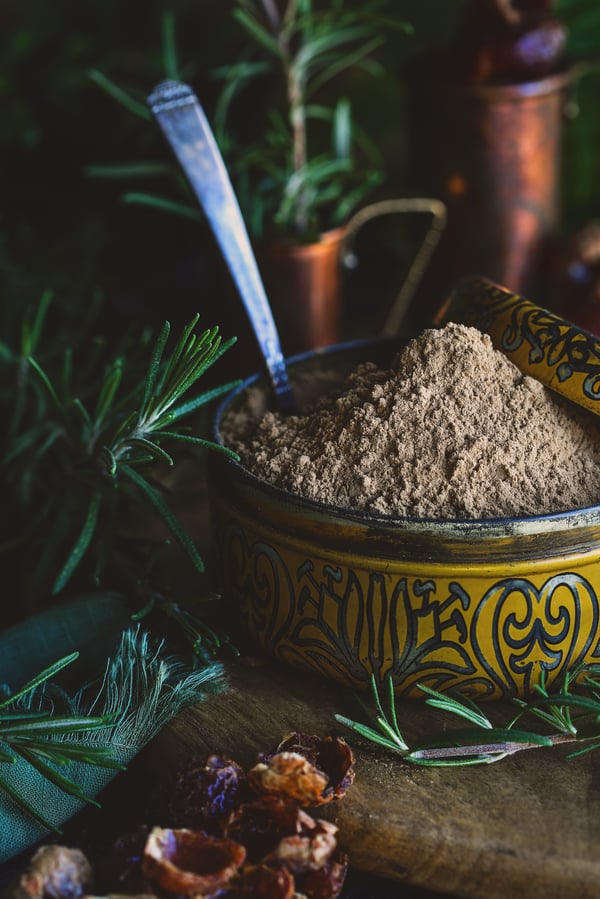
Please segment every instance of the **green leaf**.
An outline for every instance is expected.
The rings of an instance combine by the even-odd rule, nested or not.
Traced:
[[[161,431],[155,434],[162,439],[169,439],[181,441],[193,445],[201,446],[216,452],[220,452],[225,454],[239,462],[239,455],[234,451],[223,445],[210,440],[190,435],[183,434],[178,432]]]
[[[0,789],[4,791],[25,813],[29,815],[45,829],[58,835],[62,832],[47,819],[21,794],[17,791],[0,775]]]
[[[98,399],[94,416],[96,422],[99,423],[103,422],[113,403],[115,395],[121,382],[123,374],[123,357],[117,357],[113,362],[103,383]]]
[[[164,462],[165,460],[169,466],[174,466],[174,461],[171,455],[168,453],[157,443],[141,436],[131,438],[130,443],[133,445],[139,445],[146,448],[152,456],[161,458]]]
[[[336,713],[335,718],[337,721],[370,741],[396,752],[402,752],[407,748],[402,744],[398,743],[397,739],[391,739],[387,738],[374,729]]]
[[[96,527],[101,500],[101,492],[98,490],[92,495],[85,520],[83,526],[74,546],[61,571],[56,579],[52,588],[52,594],[55,595],[61,591],[68,582],[81,561],[87,550]]]
[[[146,386],[139,416],[141,418],[146,415],[152,398],[159,373],[164,349],[170,333],[170,323],[165,321],[160,332],[158,337],[155,342],[145,381]]]
[[[281,57],[281,51],[277,42],[265,28],[253,18],[241,9],[235,9],[233,15],[237,21],[258,44],[262,46],[268,51],[278,57]]]
[[[55,407],[60,412],[61,417],[65,417],[65,410],[48,376],[42,368],[33,357],[29,356],[27,360],[30,366],[34,369]]]
[[[0,702],[0,710],[7,707],[34,690],[39,686],[52,678],[62,670],[74,662],[79,656],[79,652],[73,652],[63,657],[56,662],[46,668],[28,682],[16,692],[11,693],[11,695]]]
[[[80,785],[56,771],[54,767],[48,764],[33,752],[23,748],[20,753],[24,759],[46,779],[64,792],[91,805],[99,808],[100,804],[94,799],[87,797]]]
[[[241,384],[241,380],[235,380],[208,391],[170,410],[171,420],[175,421],[193,412],[211,402],[218,397],[225,395],[235,389]]]
[[[162,44],[163,66],[166,77],[173,80],[179,80],[180,76],[177,55],[175,33],[175,19],[172,11],[167,10],[163,12],[161,21],[162,27]]]
[[[422,684],[418,684],[418,688],[429,697],[426,701],[428,705],[438,708],[446,712],[462,717],[484,729],[492,729],[492,724],[489,719],[479,708],[473,701],[465,697],[450,693],[444,694],[437,691]]]
[[[172,166],[164,163],[152,162],[141,162],[129,163],[125,163],[108,165],[89,165],[84,168],[84,173],[89,177],[103,179],[126,180],[153,177],[160,175],[167,175],[172,174],[173,170]]]
[[[344,72],[359,65],[367,55],[378,49],[384,42],[383,37],[373,37],[372,39],[350,53],[336,55],[329,65],[325,66],[318,75],[313,76],[307,89],[307,96],[313,96],[327,84]],[[374,62],[370,60],[370,74],[375,77],[383,74],[383,69]]]
[[[22,356],[28,357],[35,353],[38,347],[47,311],[54,294],[52,290],[47,290],[43,292],[30,327],[26,318],[23,323],[21,347]]]
[[[557,707],[565,706],[582,709],[600,716],[600,701],[594,698],[582,695],[561,693],[553,696],[542,697],[531,702],[529,706],[529,710],[550,705]]]
[[[54,715],[50,718],[40,720],[36,717],[29,721],[24,715],[24,720],[5,725],[2,731],[2,739],[9,743],[25,737],[33,737],[43,735],[62,734],[103,729],[109,726],[114,720],[113,716],[108,715],[95,718],[91,717],[71,715],[67,716],[58,716]]]
[[[338,158],[348,159],[351,155],[352,137],[351,110],[350,102],[345,98],[339,100],[335,109],[333,127],[333,151]]]
[[[190,536],[156,490],[134,469],[124,463],[120,468],[121,473],[135,485],[160,515],[172,534],[191,560],[198,572],[203,572],[204,565],[196,547]]]
[[[191,351],[195,342],[195,335],[193,335],[193,331],[199,320],[199,314],[197,313],[183,330],[170,358],[167,367],[167,373],[175,368],[183,356]]]
[[[203,217],[200,211],[192,206],[173,201],[168,198],[162,197],[141,192],[128,192],[122,196],[122,202],[126,204],[135,204],[148,206],[153,208],[180,216],[191,220],[197,222],[203,221]]]
[[[138,117],[151,122],[151,115],[150,111],[144,103],[138,101],[127,92],[99,70],[92,69],[88,71],[88,77],[97,85],[121,105]]]

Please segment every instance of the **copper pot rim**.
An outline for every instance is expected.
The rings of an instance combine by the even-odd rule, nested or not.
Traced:
[[[443,80],[435,76],[429,77],[425,75],[422,79],[422,85],[428,90],[434,90],[439,93],[455,97],[466,97],[488,103],[506,101],[524,101],[561,93],[584,74],[598,67],[598,61],[586,60],[566,65],[560,69],[547,75],[524,81],[510,81],[494,83],[462,84],[451,79]]]
[[[467,542],[490,540],[490,541],[561,534],[567,544],[573,535],[573,543],[579,543],[582,532],[600,529],[600,504],[572,509],[560,510],[542,515],[487,518],[455,518],[443,519],[388,515],[349,509],[305,498],[263,480],[232,458],[219,453],[212,453],[209,460],[217,472],[220,467],[226,481],[263,499],[271,505],[285,510],[290,516],[321,520],[329,525],[374,530],[398,535],[410,533],[420,537]],[[289,370],[315,358],[372,348],[400,346],[399,338],[376,338],[343,343],[300,354],[285,360]],[[223,399],[216,409],[213,420],[213,440],[223,446],[220,424],[230,405],[250,387],[257,386],[268,388],[264,373],[258,372],[248,377]]]
[[[276,238],[272,240],[264,239],[256,243],[257,252],[261,255],[277,258],[283,258],[291,256],[312,256],[328,252],[342,243],[346,232],[346,225],[341,225],[337,227],[320,233],[317,239],[302,244],[290,238]]]

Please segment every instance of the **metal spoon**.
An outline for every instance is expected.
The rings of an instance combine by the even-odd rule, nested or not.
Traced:
[[[171,147],[203,209],[241,297],[267,367],[279,410],[286,413],[292,412],[295,406],[285,362],[273,316],[238,203],[223,160],[210,126],[195,94],[189,86],[180,82],[168,80],[159,84],[147,98],[148,105]]]

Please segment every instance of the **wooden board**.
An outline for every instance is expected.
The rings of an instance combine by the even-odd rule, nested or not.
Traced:
[[[275,746],[285,734],[293,730],[320,734],[343,733],[356,753],[356,780],[342,802],[319,809],[318,815],[334,820],[340,829],[340,840],[356,869],[456,897],[551,899],[600,899],[600,754],[592,753],[567,761],[565,749],[534,749],[491,765],[453,768],[424,768],[406,763],[341,729],[333,717],[336,712],[349,713],[350,695],[334,684],[261,660],[246,658],[229,666],[229,686],[225,691],[186,711],[173,721],[145,751],[142,763],[152,772],[179,765],[192,754],[224,753],[246,765],[252,764],[258,752]],[[398,716],[401,727],[409,737],[439,728],[439,714],[416,701],[403,703]]]

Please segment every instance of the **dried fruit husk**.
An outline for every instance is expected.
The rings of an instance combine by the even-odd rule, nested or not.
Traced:
[[[310,899],[336,899],[340,894],[343,888],[348,868],[348,856],[338,849],[325,863],[321,868],[309,870],[305,873],[295,877],[297,891]]]
[[[338,829],[333,823],[310,818],[310,822],[304,821],[301,834],[283,837],[277,846],[265,861],[284,865],[295,874],[318,870],[324,867],[337,848],[336,834]]]
[[[296,732],[292,732],[285,737],[272,753],[262,754],[258,765],[248,773],[248,780],[251,786],[258,791],[287,794],[305,806],[318,806],[343,797],[354,779],[354,756],[351,749],[343,738],[329,736],[325,738]],[[309,768],[301,769],[299,765],[294,769],[291,765],[288,778],[280,757],[287,753],[303,757],[316,774],[311,777]],[[302,772],[302,778],[296,776],[296,771]],[[323,785],[317,790],[319,782]],[[274,774],[280,775],[278,780]]]
[[[244,772],[236,762],[222,756],[214,754],[205,759],[196,758],[177,772],[173,785],[169,805],[169,814],[175,826],[181,827],[206,830],[210,832],[220,832],[220,820],[227,816],[231,810],[240,804],[247,786]]]
[[[299,808],[297,804],[287,798],[276,796],[264,796],[253,802],[243,804],[231,814],[223,830],[226,836],[239,842],[246,847],[249,862],[256,864],[264,858],[276,848],[282,838],[287,836],[300,835],[310,829],[310,823],[314,820]]]
[[[9,896],[21,899],[41,899],[46,896],[55,899],[79,899],[90,887],[93,877],[91,865],[84,853],[80,850],[58,845],[46,845],[40,847],[33,855],[26,869],[10,891]]]
[[[259,762],[248,774],[248,780],[251,787],[257,792],[284,796],[305,807],[318,804],[321,797],[328,784],[328,779],[326,775],[314,767],[304,756],[294,752],[280,752],[273,755],[264,762]]]
[[[293,899],[297,896],[295,880],[291,872],[282,866],[268,866],[264,864],[247,866],[242,872],[236,883],[226,894],[227,899],[278,899]]]
[[[231,839],[215,837],[200,831],[154,827],[146,843],[142,865],[144,874],[154,883],[167,892],[189,896],[196,895],[209,895],[226,886],[236,874],[246,859],[246,851],[243,846]]]

